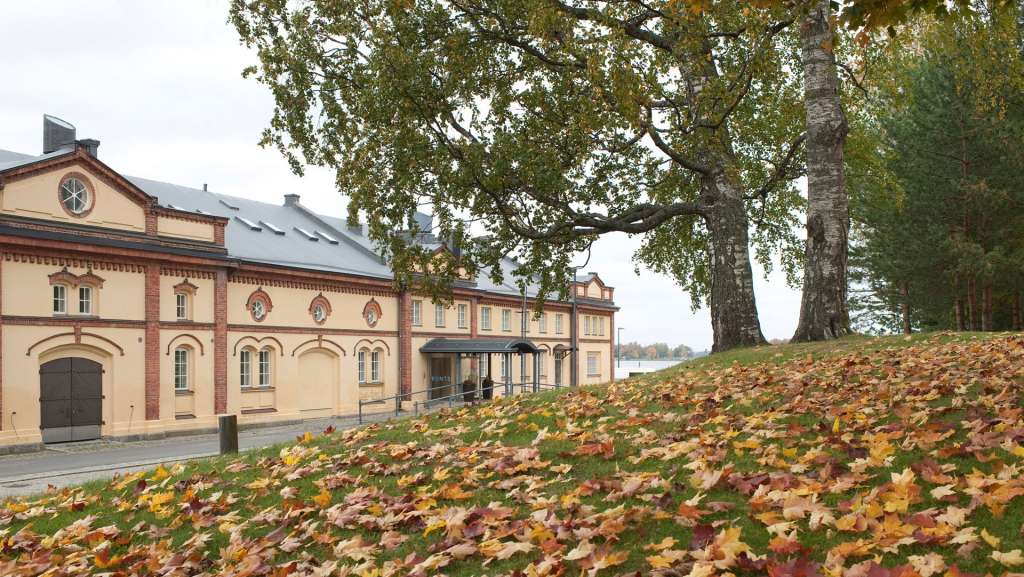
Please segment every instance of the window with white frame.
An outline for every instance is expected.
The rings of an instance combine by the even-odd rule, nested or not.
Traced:
[[[175,304],[176,318],[180,321],[189,319],[188,308],[188,294],[181,292],[175,293]]]
[[[584,326],[583,335],[591,335],[591,317],[588,315],[584,315]]]
[[[272,384],[271,375],[272,349],[265,347],[259,351],[258,358],[258,386],[269,386]]]
[[[435,327],[445,327],[445,308],[443,304],[437,303],[435,306]]]
[[[538,331],[541,333],[547,333],[547,313],[540,313],[538,320]]]
[[[189,387],[189,349],[185,347],[179,347],[174,350],[174,387],[176,391],[186,391]]]
[[[600,353],[591,351],[587,355],[587,372],[588,376],[600,376],[600,372],[599,368],[600,364]]]
[[[380,367],[381,351],[378,349],[371,352],[370,377],[371,382],[376,383],[381,383]]]
[[[599,336],[604,336],[605,332],[604,325],[605,327],[605,321],[604,317],[597,317],[598,323],[598,332]]]
[[[563,334],[563,314],[555,314],[555,325],[554,329],[556,334]]]
[[[239,356],[240,362],[240,387],[250,387],[252,384],[252,354],[251,350],[246,348],[241,351]]]
[[[57,284],[53,286],[53,312],[57,314],[65,314],[67,310],[66,302],[67,298],[67,288],[63,285]]]
[[[467,321],[467,317],[468,307],[466,304],[459,304],[457,307],[457,312],[458,328],[463,328],[463,329],[468,327]]]
[[[508,382],[511,377],[511,365],[509,362],[509,357],[503,354],[500,356],[501,360],[501,376],[503,382]]]
[[[482,307],[480,310],[481,315],[480,324],[482,330],[491,330],[491,307]]]
[[[511,331],[511,309],[502,309],[502,331]]]
[[[421,300],[413,300],[412,303],[411,315],[412,317],[412,324],[415,326],[422,326],[422,304],[423,304]]]
[[[539,371],[538,374],[540,378],[547,378],[547,351],[540,351],[538,354]]]
[[[357,365],[358,383],[362,384],[366,383],[366,352],[368,352],[364,349],[357,352]]]
[[[79,295],[79,314],[86,315],[91,315],[93,310],[93,289],[89,286],[80,286],[78,290]]]

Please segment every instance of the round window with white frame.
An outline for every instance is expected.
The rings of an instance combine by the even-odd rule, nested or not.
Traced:
[[[313,317],[316,323],[323,323],[327,317],[327,313],[325,307],[321,304],[315,304],[313,311]]]
[[[251,314],[255,320],[260,321],[264,319],[266,315],[266,307],[263,301],[256,299],[251,304]]]
[[[75,216],[84,216],[91,208],[92,196],[89,188],[83,180],[75,176],[68,176],[62,180],[59,190],[60,202],[66,211]]]

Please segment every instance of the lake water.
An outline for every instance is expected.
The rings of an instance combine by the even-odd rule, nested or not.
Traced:
[[[629,360],[623,359],[616,363],[615,376],[616,379],[627,378],[633,373],[645,373],[659,370],[667,368],[683,362],[683,360]]]

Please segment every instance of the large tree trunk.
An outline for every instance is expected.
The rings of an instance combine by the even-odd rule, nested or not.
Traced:
[[[911,312],[909,296],[909,288],[907,283],[903,282],[900,287],[901,301],[901,327],[902,333],[907,335],[912,334]]]
[[[801,25],[802,59],[804,75],[807,134],[807,181],[808,185],[807,232],[802,300],[799,321],[792,341],[815,341],[836,338],[849,332],[849,315],[847,303],[847,261],[849,218],[848,201],[844,183],[843,152],[848,127],[841,105],[833,46],[829,0],[821,0]]]
[[[714,339],[712,351],[719,352],[740,346],[752,346],[766,343],[760,327],[753,286],[753,279],[748,244],[748,221],[744,203],[740,190],[721,172],[705,182],[705,193],[716,199],[708,211],[706,222],[710,232],[712,268],[710,305]]]

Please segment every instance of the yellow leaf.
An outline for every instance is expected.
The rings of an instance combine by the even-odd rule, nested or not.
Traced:
[[[153,475],[151,479],[155,482],[158,482],[169,477],[171,475],[166,468],[161,463],[155,470]]]
[[[839,417],[836,417],[833,424],[832,428],[832,432],[836,434],[840,433],[840,421]]]
[[[321,508],[327,507],[331,502],[331,493],[325,489],[321,489],[320,493],[313,497],[313,501]]]
[[[650,544],[644,547],[645,550],[654,551],[661,551],[672,548],[677,542],[673,537],[665,537],[663,540],[657,543]]]
[[[980,533],[982,538],[994,549],[998,549],[1001,539],[991,534],[985,529],[983,528]]]
[[[1024,556],[1019,548],[1005,553],[997,551],[993,551],[991,554],[991,558],[1006,566],[1015,566],[1024,564]]]

